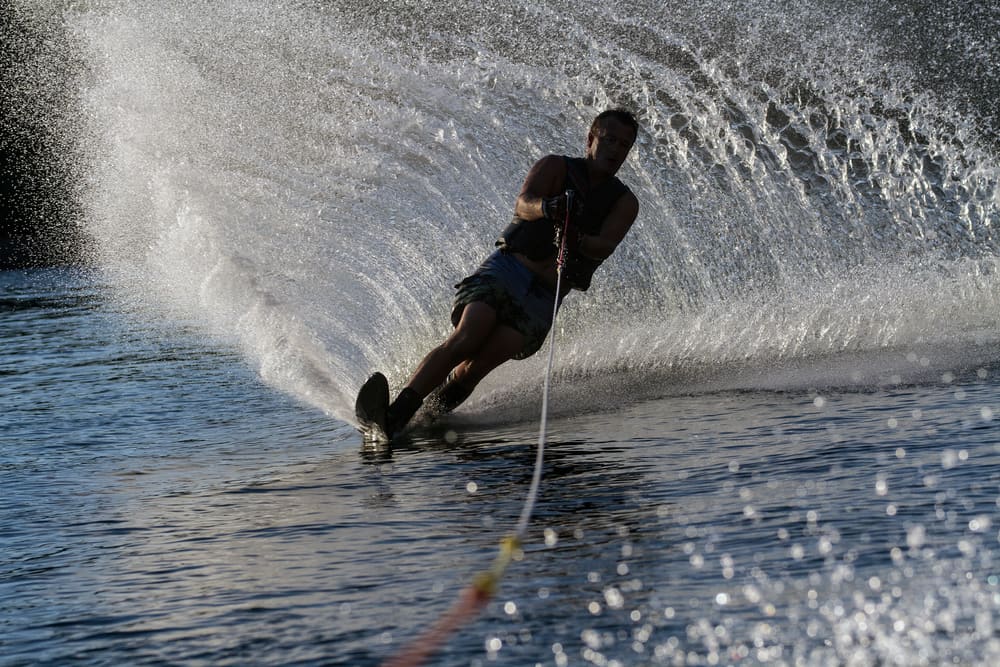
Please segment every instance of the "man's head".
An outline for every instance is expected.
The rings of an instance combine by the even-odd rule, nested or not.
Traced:
[[[615,120],[622,124],[631,128],[633,132],[633,138],[638,132],[639,126],[638,122],[632,113],[626,109],[618,108],[603,111],[595,118],[591,125],[590,132],[593,133],[604,127],[609,118]]]
[[[586,155],[593,168],[600,173],[610,176],[616,173],[624,161],[636,138],[638,131],[638,122],[629,111],[622,109],[613,109],[602,112],[595,118],[588,133]]]

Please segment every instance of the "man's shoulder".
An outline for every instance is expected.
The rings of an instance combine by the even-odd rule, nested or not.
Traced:
[[[622,193],[622,195],[630,197],[634,199],[636,198],[632,190],[629,186],[616,176],[615,179],[618,183]]]
[[[639,208],[639,200],[629,187],[622,182],[622,193],[619,197],[618,200],[623,207],[632,215],[633,219],[638,214]]]
[[[568,160],[571,160],[568,156],[556,154],[547,154],[535,162],[536,167],[549,168],[557,168],[564,169]]]
[[[626,197],[637,201],[637,199],[629,186],[625,183],[616,175],[612,177],[611,181],[618,194],[616,195],[619,197]]]
[[[566,156],[550,154],[541,158],[535,162],[530,171],[531,174],[546,179],[553,179],[561,181],[565,176],[567,172]]]
[[[639,206],[639,200],[629,186],[615,175],[611,180],[612,184],[613,182],[615,205],[617,209],[625,211],[634,218],[638,214]]]

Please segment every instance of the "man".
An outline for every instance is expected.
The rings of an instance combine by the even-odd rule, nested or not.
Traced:
[[[431,410],[440,413],[450,411],[463,402],[486,375],[508,359],[523,359],[537,352],[551,326],[556,295],[558,242],[569,212],[569,222],[566,233],[567,257],[563,270],[559,302],[572,289],[587,290],[594,270],[611,254],[629,231],[638,213],[639,203],[631,191],[615,177],[637,137],[638,123],[629,111],[614,109],[599,114],[588,132],[584,158],[548,155],[532,165],[516,201],[513,220],[497,242],[498,249],[474,273],[459,283],[451,318],[455,329],[448,338],[428,353],[386,413],[373,418],[358,407],[360,420],[380,422],[388,438],[400,432],[433,391]]]

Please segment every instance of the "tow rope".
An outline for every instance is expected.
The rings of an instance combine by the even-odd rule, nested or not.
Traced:
[[[501,540],[500,549],[490,568],[475,575],[471,583],[463,589],[450,609],[426,632],[406,646],[396,655],[383,663],[382,667],[419,667],[460,627],[474,618],[497,592],[499,583],[511,561],[521,556],[520,545],[526,533],[536,502],[541,481],[547,428],[547,418],[550,382],[554,356],[556,317],[560,303],[561,280],[566,258],[566,239],[568,234],[574,194],[572,190],[567,190],[565,220],[558,240],[557,275],[547,362],[543,386],[541,418],[533,476],[522,511],[514,532]]]

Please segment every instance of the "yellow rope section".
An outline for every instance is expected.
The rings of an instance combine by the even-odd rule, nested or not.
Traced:
[[[442,616],[434,626],[406,647],[397,655],[384,663],[382,667],[419,667],[461,626],[476,615],[496,593],[503,575],[510,562],[521,557],[520,540],[514,535],[503,538],[500,544],[500,550],[489,570],[477,574],[448,611]]]
[[[501,539],[500,549],[490,569],[479,573],[473,579],[472,586],[483,595],[492,598],[496,593],[499,587],[499,583],[506,569],[512,560],[519,559],[522,553],[520,549],[520,541],[517,536],[511,535]]]

